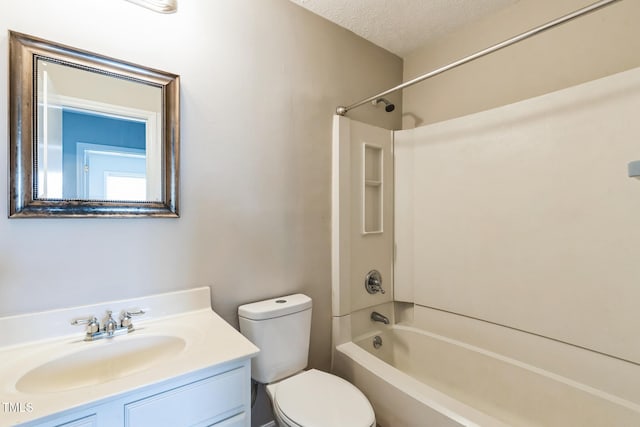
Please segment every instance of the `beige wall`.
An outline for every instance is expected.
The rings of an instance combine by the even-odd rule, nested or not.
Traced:
[[[0,0],[0,117],[7,117],[7,33],[9,29],[181,75],[182,86],[181,219],[8,219],[0,216],[0,315],[37,311],[206,285],[211,286],[213,308],[234,326],[238,304],[294,292],[308,293],[314,301],[310,364],[327,370],[330,360],[331,273],[330,252],[331,127],[334,108],[401,82],[402,60],[285,0],[182,0],[177,15],[157,14],[124,1],[48,0]],[[350,115],[354,118],[389,128],[400,127],[400,114],[364,107]],[[0,188],[7,189],[7,147],[0,148]],[[0,212],[8,212],[6,192],[0,199]],[[8,135],[5,119],[0,122],[0,134]]]
[[[639,66],[640,62],[640,27],[637,22],[640,15],[640,1],[624,0],[604,9],[440,75],[405,90],[403,101],[403,128],[407,129],[464,115],[539,95]],[[521,0],[514,5],[418,50],[405,57],[404,81],[440,67],[592,3],[592,0]]]

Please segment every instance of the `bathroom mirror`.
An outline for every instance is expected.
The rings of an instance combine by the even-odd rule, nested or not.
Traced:
[[[179,76],[102,56],[11,31],[9,51],[10,56],[9,99],[10,143],[9,168],[10,176],[9,217],[147,216],[178,217],[179,129]]]

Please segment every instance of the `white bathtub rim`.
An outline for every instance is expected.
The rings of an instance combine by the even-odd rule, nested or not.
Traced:
[[[353,342],[347,342],[336,347],[337,350],[373,374],[389,383],[394,387],[403,391],[413,398],[458,423],[468,427],[510,427],[497,419],[459,401],[436,389],[416,379],[381,360]],[[429,392],[430,396],[426,396],[425,389]]]
[[[557,374],[524,362],[460,341],[441,335],[408,325],[396,324],[389,328],[409,331],[424,335],[434,339],[441,340],[449,344],[461,347],[470,351],[476,352],[487,356],[532,372],[558,382],[562,383],[579,390],[623,407],[640,414],[640,404],[638,404],[607,392]],[[364,334],[353,341],[358,343],[360,339],[365,338]]]

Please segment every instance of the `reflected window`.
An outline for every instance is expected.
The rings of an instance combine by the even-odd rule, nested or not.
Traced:
[[[75,152],[76,158],[76,166],[73,172],[77,174],[77,192],[83,199],[92,200],[111,200],[134,201],[146,200],[146,158],[144,150],[117,146],[85,143],[77,143]],[[131,185],[130,189],[123,188],[127,183]]]
[[[130,201],[143,200],[146,194],[146,180],[145,176],[135,176],[131,174],[123,174],[112,172],[108,172],[105,177],[105,192],[107,200],[117,200]]]

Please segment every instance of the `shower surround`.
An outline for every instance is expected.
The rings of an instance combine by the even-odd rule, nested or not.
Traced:
[[[392,134],[394,169],[394,209],[393,300],[367,297],[362,281],[334,275],[334,370],[359,386],[371,400],[381,426],[414,426],[430,412],[436,425],[526,425],[563,426],[573,422],[583,425],[634,425],[640,423],[640,341],[633,339],[640,316],[633,303],[640,299],[640,288],[634,285],[640,275],[634,249],[640,242],[640,182],[627,176],[627,164],[640,158],[640,122],[635,117],[640,109],[640,68],[481,113]],[[369,321],[369,314],[375,310],[393,320],[391,327]],[[465,369],[473,380],[467,384],[453,373]],[[369,256],[352,251],[350,257],[364,263]],[[375,336],[381,337],[383,345],[377,350],[371,345]],[[520,379],[516,385],[500,379],[515,375]],[[555,406],[543,402],[544,395],[555,396]],[[340,136],[341,121],[335,121],[334,135]],[[334,193],[341,173],[334,168]],[[521,405],[528,399],[536,403],[528,409]]]

